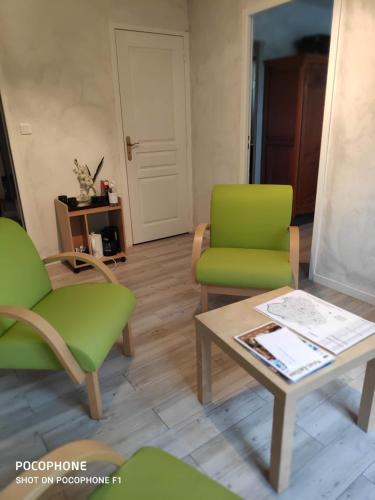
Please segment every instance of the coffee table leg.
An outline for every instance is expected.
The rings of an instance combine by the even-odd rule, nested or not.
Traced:
[[[375,358],[367,363],[366,371],[364,380],[361,400],[359,413],[358,420],[358,425],[363,431],[368,432],[375,428]]]
[[[275,397],[274,402],[271,453],[271,460],[269,476],[270,483],[277,492],[281,492],[288,487],[291,467],[293,444],[294,420],[295,420],[296,402],[294,398],[288,398],[284,395]]]
[[[211,364],[211,341],[202,329],[197,324],[196,337],[197,370],[197,385],[198,399],[203,405],[212,401],[212,387]]]

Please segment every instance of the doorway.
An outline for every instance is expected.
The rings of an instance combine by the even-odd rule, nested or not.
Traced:
[[[288,184],[293,185],[293,224],[301,226],[301,263],[309,264],[318,176],[323,122],[333,8],[333,0],[292,0],[275,7],[253,14],[251,18],[252,26],[252,59],[249,63],[253,69],[256,60],[256,79],[252,71],[252,84],[250,92],[250,107],[251,153],[249,157],[249,183]]]
[[[128,29],[115,29],[115,37],[123,136],[133,240],[135,244],[184,233],[190,231],[192,226],[192,197],[190,156],[188,82],[189,75],[186,70],[186,35],[147,32]]]
[[[13,161],[6,124],[4,110],[0,95],[0,216],[12,219],[24,227],[25,227],[20,198],[15,173]]]

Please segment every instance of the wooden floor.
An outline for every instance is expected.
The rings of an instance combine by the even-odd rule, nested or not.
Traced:
[[[0,376],[0,485],[4,485],[15,476],[15,460],[33,459],[71,440],[91,438],[102,440],[113,446],[126,457],[142,446],[149,445],[161,447],[203,471],[247,499],[261,500],[277,498],[265,478],[269,461],[272,414],[272,396],[218,350],[214,350],[214,402],[203,408],[196,399],[194,326],[193,317],[199,310],[199,289],[191,285],[189,268],[192,239],[190,234],[136,246],[130,249],[128,263],[116,265],[115,272],[123,284],[135,291],[139,303],[132,323],[136,342],[135,359],[124,358],[117,347],[113,349],[100,371],[100,381],[103,395],[104,419],[98,423],[88,418],[85,387],[75,387],[64,373],[30,372],[2,372]],[[296,500],[337,499],[375,499],[375,433],[366,435],[353,422],[358,409],[363,370],[357,370],[300,400],[295,434],[293,470],[290,489],[279,498]],[[369,319],[375,320],[374,307],[312,283],[302,276],[301,287]],[[98,278],[93,269],[76,275],[58,263],[49,269],[54,285],[60,286]],[[306,274],[311,227],[302,228],[302,275]],[[211,307],[219,306],[232,300],[221,297],[210,302]],[[62,498],[61,493],[55,493],[55,498]]]

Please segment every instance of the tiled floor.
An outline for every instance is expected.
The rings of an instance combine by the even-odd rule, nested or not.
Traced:
[[[74,439],[91,438],[104,440],[127,457],[143,445],[159,446],[190,463],[229,487],[247,499],[258,500],[277,498],[265,478],[268,466],[272,413],[272,396],[218,350],[214,348],[214,403],[202,408],[195,394],[195,349],[193,316],[199,311],[199,290],[191,284],[189,269],[192,235],[185,235],[136,246],[130,249],[128,262],[117,266],[115,271],[122,283],[134,290],[138,298],[138,305],[133,322],[137,350],[134,359],[124,358],[117,347],[113,349],[99,374],[103,397],[104,419],[98,423],[88,417],[85,387],[75,387],[64,373],[4,372],[0,373],[0,484],[4,485],[15,476],[15,460],[35,458],[56,447]],[[358,409],[363,370],[357,370],[300,400],[295,431],[293,470],[290,489],[279,498],[296,500],[337,499],[375,499],[375,433],[365,434],[352,422]],[[371,306],[310,282],[302,277],[301,287],[369,319],[375,320],[375,312]],[[62,265],[51,267],[51,274],[55,287],[98,278],[92,269],[75,275]],[[311,228],[303,228],[302,263],[307,261]],[[234,299],[220,297],[211,301],[211,307],[222,305]],[[308,267],[302,265],[302,275]]]

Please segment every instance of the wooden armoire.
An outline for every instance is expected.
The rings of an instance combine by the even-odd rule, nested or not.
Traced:
[[[269,184],[289,184],[293,186],[294,195],[293,202],[293,216],[314,213],[319,162],[326,82],[327,72],[328,56],[317,54],[305,54],[266,61],[265,68],[262,168],[262,182]]]

